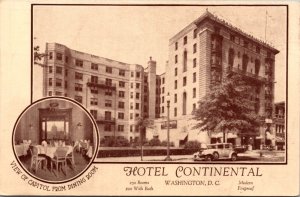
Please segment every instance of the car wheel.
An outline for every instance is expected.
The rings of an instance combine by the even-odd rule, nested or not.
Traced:
[[[236,161],[237,159],[237,153],[236,155],[235,153],[231,155],[231,159],[232,161]]]
[[[214,160],[218,160],[219,158],[219,154],[216,152],[213,153],[213,158]]]
[[[206,155],[205,158],[206,161],[212,161],[213,156],[211,155]]]

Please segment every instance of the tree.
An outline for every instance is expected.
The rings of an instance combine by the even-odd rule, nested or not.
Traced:
[[[136,126],[138,126],[139,130],[140,137],[139,138],[140,142],[141,156],[141,161],[143,161],[143,138],[142,131],[145,131],[146,128],[152,128],[156,127],[154,125],[154,121],[153,119],[149,119],[144,117],[140,117],[142,118],[139,118],[137,123]]]
[[[250,80],[245,80],[244,76],[240,74],[236,74],[230,73],[225,78],[221,84],[213,86],[207,94],[198,102],[199,104],[198,108],[193,112],[194,118],[197,122],[194,128],[198,128],[202,131],[208,131],[209,135],[213,132],[222,132],[224,141],[225,143],[225,136],[226,132],[234,130],[241,133],[246,131],[249,132],[256,132],[259,125],[259,116],[255,112],[253,103],[250,101],[251,95],[253,92],[253,87]]]
[[[35,46],[34,49],[34,63],[43,67],[44,65],[43,64],[38,62],[39,61],[41,61],[43,57],[47,56],[48,55],[44,53],[40,53],[39,50],[39,46]]]

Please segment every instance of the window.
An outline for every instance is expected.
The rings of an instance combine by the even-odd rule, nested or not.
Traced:
[[[196,88],[193,88],[193,98],[196,98]]]
[[[76,59],[75,61],[75,65],[81,67],[83,67],[83,61],[81,60]]]
[[[106,73],[112,73],[112,68],[107,66],[106,69]]]
[[[68,76],[68,69],[65,69],[65,76]]]
[[[247,72],[247,68],[249,60],[249,57],[245,54],[244,53],[242,60],[242,68],[243,72]]]
[[[90,98],[90,104],[93,105],[98,105],[98,99],[96,98]]]
[[[248,48],[248,42],[246,41],[244,41],[244,47],[247,48]]]
[[[118,132],[123,132],[124,130],[124,125],[118,125]]]
[[[125,106],[124,102],[119,102],[118,104],[118,108],[123,109],[124,109],[124,105]]]
[[[111,114],[113,114],[109,111],[105,111],[105,118],[104,116],[105,120],[112,120]]]
[[[75,79],[82,80],[83,78],[83,74],[78,72],[75,72]]]
[[[104,131],[111,131],[111,125],[109,124],[105,124],[104,127]]]
[[[135,132],[139,132],[139,128],[138,125],[135,125]]]
[[[175,50],[179,49],[178,48],[178,42],[175,42]]]
[[[98,94],[98,88],[96,87],[92,87],[94,86],[90,87],[91,93]]]
[[[162,103],[164,103],[164,96],[162,96],[161,104]]]
[[[144,102],[147,102],[148,101],[148,97],[146,96],[144,96]]]
[[[175,65],[178,61],[178,55],[175,55]]]
[[[174,103],[177,103],[177,94],[174,94]]]
[[[183,58],[183,72],[186,72],[187,70],[187,51],[184,51]]]
[[[120,69],[119,72],[120,77],[121,76],[125,76],[125,70]]]
[[[256,59],[255,62],[255,75],[259,75],[260,67],[260,60]]]
[[[61,61],[63,59],[63,55],[60,53],[56,53],[56,59]]]
[[[140,83],[136,83],[136,89],[139,89],[140,87]]]
[[[174,84],[174,88],[177,89],[177,80],[175,80]]]
[[[78,83],[75,83],[75,91],[82,91],[82,89],[83,85]]]
[[[196,110],[196,103],[194,103],[193,106],[193,111]]]
[[[62,74],[62,67],[56,67],[56,73],[58,74]]]
[[[108,89],[105,90],[105,95],[110,96],[112,96],[112,90]]]
[[[119,91],[119,96],[120,98],[124,98],[125,96],[125,92],[123,91]]]
[[[133,125],[130,125],[130,132],[133,132]]]
[[[98,64],[92,63],[91,64],[91,69],[94,70],[98,70]]]
[[[164,112],[164,105],[161,110],[162,112],[163,114]]]
[[[234,51],[231,47],[229,50],[228,60],[229,68],[231,69],[233,67],[234,61]]]
[[[193,38],[197,38],[197,29],[194,29],[193,34]]]
[[[56,91],[55,94],[57,96],[61,96],[62,94],[62,92]]]
[[[97,119],[97,110],[90,110],[90,112],[95,119]]]
[[[162,89],[162,93],[164,93],[164,86]]]
[[[133,119],[133,113],[130,113],[130,119]]]
[[[183,86],[186,86],[187,80],[187,78],[185,77],[183,77]]]
[[[124,113],[120,112],[118,114],[118,119],[124,119]]]
[[[49,96],[52,96],[52,91],[50,91],[48,92]]]
[[[139,117],[139,113],[137,113],[136,112],[135,117]]]
[[[112,107],[112,100],[105,100],[105,107]]]
[[[53,58],[53,52],[49,52],[49,60],[52,60]]]
[[[193,46],[193,53],[196,53],[197,51],[197,46],[196,42]]]
[[[131,72],[131,77],[134,77],[134,72]]]
[[[130,109],[133,109],[133,103],[131,101],[130,105]]]
[[[98,82],[98,77],[96,76],[91,76],[91,82],[97,84]]]
[[[178,69],[176,67],[175,70],[175,76],[177,76]]]
[[[193,60],[193,67],[196,67],[197,65],[197,59],[195,57]]]
[[[256,46],[256,53],[260,53],[260,47],[258,46]]]
[[[82,96],[75,95],[75,100],[80,103],[82,103]]]
[[[64,85],[66,86],[64,86],[66,90],[68,87],[68,82],[66,80]]]
[[[133,92],[130,92],[130,98],[134,99],[133,98]]]
[[[140,78],[140,72],[136,72],[136,78]]]
[[[62,79],[60,79],[56,78],[56,87],[62,87]]]
[[[185,115],[186,115],[186,110],[187,106],[186,108],[187,104],[187,93],[185,92],[184,91],[183,96],[182,110],[182,114]]]
[[[106,81],[105,82],[107,86],[112,86],[112,79],[106,78]]]
[[[166,83],[165,82],[165,78],[162,78],[162,84]]]
[[[139,103],[136,103],[135,105],[135,109],[138,110],[140,109],[140,107]]]
[[[174,108],[174,117],[178,116],[177,115],[177,108]]]
[[[68,56],[65,56],[65,62],[68,63]]]
[[[52,86],[52,78],[49,78],[49,86]]]
[[[144,76],[144,82],[147,83],[148,81],[148,77],[146,76]]]
[[[187,44],[187,36],[185,36],[183,40],[183,43],[184,45]]]
[[[235,40],[235,36],[231,34],[230,37],[230,41],[234,42]]]
[[[53,67],[51,66],[49,66],[49,73],[52,73],[53,71]]]
[[[139,99],[140,97],[140,93],[136,93],[136,99]]]
[[[197,82],[196,81],[196,72],[194,72],[193,75],[193,83]]]
[[[119,87],[125,87],[125,82],[121,81],[119,81]]]

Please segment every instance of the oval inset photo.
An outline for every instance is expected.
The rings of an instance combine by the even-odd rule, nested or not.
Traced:
[[[87,170],[96,155],[98,148],[98,144],[99,134],[95,123],[90,114],[80,105],[70,99],[54,97],[38,100],[26,108],[19,117],[15,125],[13,135],[13,146],[16,157],[22,167],[26,171],[32,176],[41,181],[49,183],[60,183],[72,180],[79,176]]]

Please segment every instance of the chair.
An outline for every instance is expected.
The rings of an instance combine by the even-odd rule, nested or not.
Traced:
[[[40,165],[41,165],[44,160],[46,163],[46,167],[47,165],[47,159],[45,157],[39,156],[38,155],[38,148],[34,146],[33,146],[31,150],[30,148],[31,156],[31,164],[30,169],[31,171],[34,165],[35,167],[35,171],[36,173],[39,166]]]
[[[74,168],[76,167],[75,162],[74,156],[76,149],[78,145],[79,144],[75,145],[74,144],[74,148],[73,146],[72,149],[71,153],[69,153],[66,157],[67,160],[70,160],[71,163]]]
[[[66,164],[66,159],[68,148],[69,147],[57,147],[56,152],[55,150],[54,156],[55,157],[51,158],[51,172],[53,171],[53,166],[52,164],[55,163],[57,172],[58,172],[58,166],[60,162],[61,164],[61,170],[63,165],[64,167]],[[65,170],[66,172],[66,167]]]
[[[87,143],[83,142],[81,142],[80,145],[81,145],[80,152],[82,155],[85,155],[88,149],[86,148],[88,148]]]

